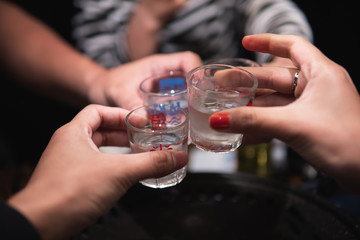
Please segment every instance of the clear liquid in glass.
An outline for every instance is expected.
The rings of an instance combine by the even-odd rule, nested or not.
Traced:
[[[238,148],[241,144],[242,139],[243,135],[241,134],[226,133],[213,130],[209,125],[209,117],[214,113],[226,109],[234,107],[232,103],[220,103],[212,101],[209,101],[204,103],[196,105],[195,107],[190,104],[189,106],[190,126],[190,135],[192,142],[199,148],[203,150],[217,153],[233,151]]]
[[[142,138],[138,140],[136,144],[130,141],[131,148],[133,153],[136,153],[152,151],[161,151],[172,150],[183,151],[187,152],[187,146],[188,148],[187,139],[181,139],[174,134],[169,133],[169,134],[158,135],[142,137]],[[186,174],[186,165],[184,167],[164,177],[158,178],[146,179],[139,182],[146,186],[153,188],[164,188],[168,187],[173,186],[179,183],[185,178]]]

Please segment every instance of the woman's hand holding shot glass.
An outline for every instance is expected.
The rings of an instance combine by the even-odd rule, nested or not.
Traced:
[[[255,97],[254,106],[226,110],[213,114],[209,119],[210,126],[218,131],[231,132],[241,132],[245,134],[244,142],[253,143],[273,138],[277,138],[285,142],[315,167],[334,178],[345,189],[356,192],[360,192],[360,165],[359,161],[360,151],[359,145],[360,139],[360,129],[359,125],[360,113],[360,96],[346,70],[323,55],[321,51],[302,38],[295,36],[286,36],[270,34],[261,34],[244,37],[243,42],[244,47],[249,50],[270,53],[276,56],[291,59],[297,69],[285,68],[254,68],[249,71],[259,80],[259,88],[263,88],[262,94]]]
[[[26,188],[21,191],[9,200],[9,204],[26,216],[41,234],[44,239],[68,239],[71,235],[78,232],[86,226],[92,223],[102,214],[116,203],[126,192],[131,186],[141,180],[152,177],[162,177],[184,167],[187,163],[187,156],[185,152],[171,150],[167,151],[145,152],[133,154],[124,154],[102,153],[97,147],[104,146],[129,146],[126,130],[125,117],[130,111],[119,108],[96,105],[89,105],[80,112],[72,121],[60,128],[55,132],[41,158]],[[138,117],[137,121],[141,123],[142,119]]]

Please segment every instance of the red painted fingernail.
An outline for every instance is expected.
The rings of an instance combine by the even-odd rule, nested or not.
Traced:
[[[230,117],[228,113],[214,113],[210,118],[210,124],[211,128],[216,129],[226,129],[230,127]]]

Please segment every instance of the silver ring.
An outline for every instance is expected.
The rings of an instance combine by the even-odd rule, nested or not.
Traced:
[[[292,91],[295,92],[295,88],[296,89],[299,76],[300,69],[299,71],[298,69],[294,76],[294,79],[292,85]]]

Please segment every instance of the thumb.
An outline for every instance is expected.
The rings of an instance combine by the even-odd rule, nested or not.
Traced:
[[[188,160],[187,153],[180,151],[155,151],[151,152],[147,152],[127,155],[131,158],[127,161],[127,166],[129,177],[134,180],[134,182],[148,178],[155,178],[162,177],[171,173],[183,167],[187,164]]]
[[[210,127],[217,131],[232,132],[236,132],[251,135],[274,138],[277,138],[286,142],[293,136],[295,130],[292,118],[291,109],[284,107],[239,107],[237,108],[229,109],[215,113],[209,117],[209,121]]]

